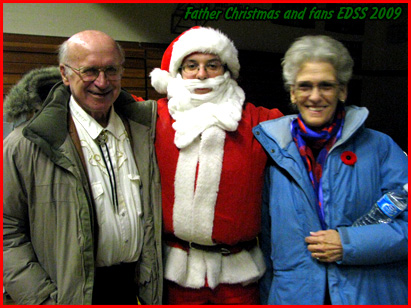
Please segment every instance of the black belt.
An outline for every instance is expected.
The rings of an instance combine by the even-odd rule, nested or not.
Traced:
[[[255,238],[249,241],[240,242],[234,245],[221,244],[211,245],[203,245],[192,242],[185,241],[178,238],[172,235],[167,234],[165,237],[166,242],[168,246],[181,248],[187,251],[191,248],[205,251],[210,252],[220,253],[223,255],[227,255],[239,253],[243,250],[247,250],[248,251],[258,245],[258,240]]]

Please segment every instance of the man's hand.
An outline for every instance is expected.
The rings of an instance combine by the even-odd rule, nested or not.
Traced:
[[[343,255],[343,250],[339,233],[335,230],[321,230],[323,231],[310,232],[310,236],[305,238],[305,242],[308,243],[307,249],[311,252],[312,257],[316,259],[321,262],[335,262],[341,260]]]

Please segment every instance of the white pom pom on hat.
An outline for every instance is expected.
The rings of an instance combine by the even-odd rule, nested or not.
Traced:
[[[157,68],[152,71],[150,75],[152,85],[156,91],[163,94],[167,93],[167,86],[171,78],[175,78],[185,57],[196,52],[208,53],[218,55],[222,62],[226,64],[231,73],[232,78],[236,79],[239,75],[240,65],[238,59],[238,52],[233,43],[227,36],[220,31],[215,29],[196,26],[184,32],[173,41],[164,52],[161,65],[161,69]]]

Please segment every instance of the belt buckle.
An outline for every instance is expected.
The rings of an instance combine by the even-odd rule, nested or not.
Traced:
[[[230,253],[232,252],[228,249],[223,247],[220,249],[221,254],[225,256],[228,255],[232,254]]]

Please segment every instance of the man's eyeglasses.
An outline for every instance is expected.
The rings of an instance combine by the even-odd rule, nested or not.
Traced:
[[[81,78],[83,82],[90,82],[95,81],[99,76],[101,71],[102,72],[104,73],[106,78],[111,81],[116,81],[121,79],[124,68],[121,66],[104,66],[106,67],[87,66],[78,68],[74,68],[68,65],[69,64],[64,64],[64,65],[72,70]]]
[[[297,83],[295,87],[295,89],[298,95],[303,97],[310,96],[312,93],[314,88],[317,87],[318,91],[319,91],[320,95],[325,96],[333,95],[340,84],[337,82],[327,81],[324,81],[320,82],[316,85],[310,82],[305,82]]]
[[[210,61],[204,65],[204,68],[207,73],[211,74],[219,72],[222,67],[224,67],[224,65],[219,61]],[[200,69],[200,64],[196,62],[188,62],[190,63],[183,64],[181,67],[182,71],[183,71],[188,74],[196,74]]]

